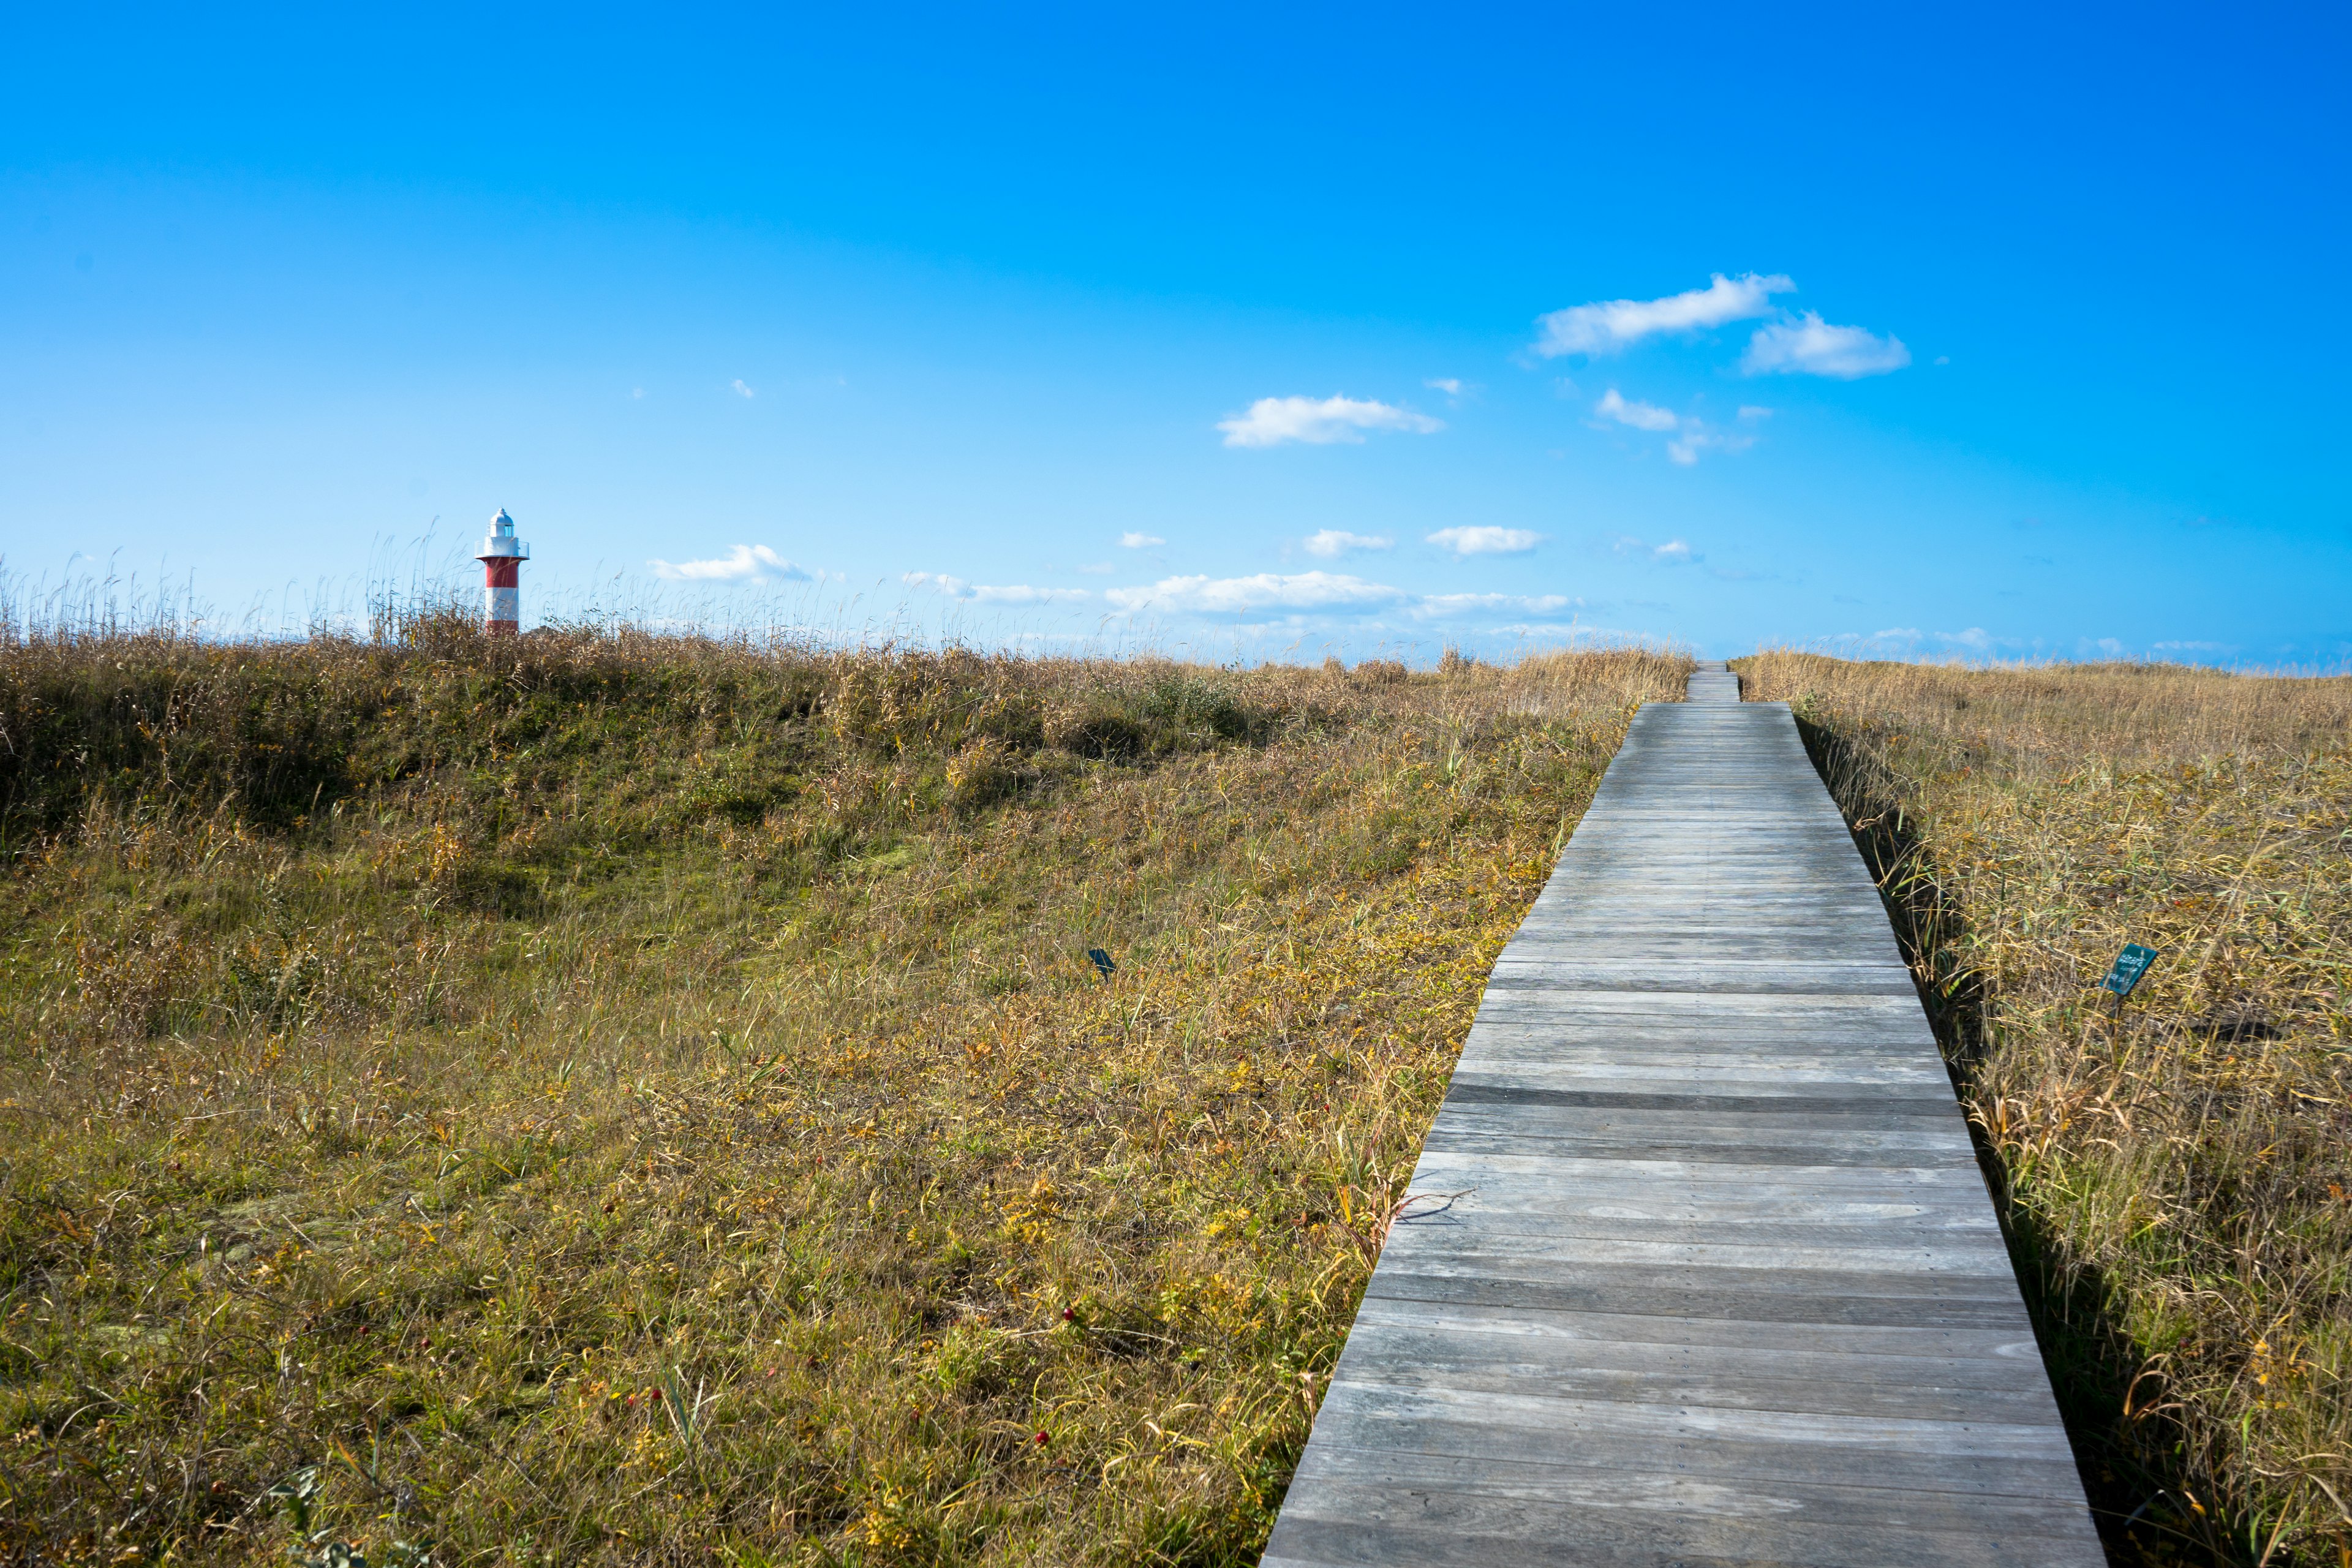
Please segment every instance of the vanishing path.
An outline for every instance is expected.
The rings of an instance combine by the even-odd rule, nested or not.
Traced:
[[[1943,1063],[1870,877],[1783,704],[1740,704],[1737,679],[1716,667],[1693,678],[1688,702],[1644,707],[1544,891],[1499,961],[1414,1174],[1412,1202],[1391,1228],[1263,1561],[1270,1568],[1471,1565],[2095,1565],[2105,1563],[2001,1237]]]

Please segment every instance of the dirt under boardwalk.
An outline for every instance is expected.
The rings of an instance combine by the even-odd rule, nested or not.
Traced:
[[[1264,1559],[1270,1568],[1415,1564],[1732,1565],[2097,1565],[2105,1561],[1961,1113],[1873,883],[1783,704],[1740,704],[1734,676],[1696,675],[1689,702],[1644,708],[1542,895],[1498,962],[1400,1216],[1369,1287]]]

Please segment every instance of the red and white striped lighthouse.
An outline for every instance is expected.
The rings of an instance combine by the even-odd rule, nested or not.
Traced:
[[[528,545],[517,538],[512,519],[501,509],[493,521],[493,531],[485,539],[478,558],[486,567],[485,629],[491,635],[515,635],[519,628],[519,584],[520,563],[530,557]]]

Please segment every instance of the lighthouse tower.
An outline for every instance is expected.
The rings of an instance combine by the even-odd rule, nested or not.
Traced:
[[[493,521],[492,532],[486,538],[477,557],[486,567],[485,629],[491,635],[514,635],[519,629],[519,564],[530,556],[528,545],[516,537],[514,521],[501,509]]]

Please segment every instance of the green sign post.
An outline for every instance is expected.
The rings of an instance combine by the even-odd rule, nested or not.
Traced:
[[[2159,954],[2158,951],[2136,943],[2126,943],[2100,984],[2116,994],[2119,1008],[2123,1000],[2128,997]]]
[[[2120,1026],[2126,1001],[2160,954],[2158,951],[2137,943],[2126,943],[2099,985],[2114,994],[2115,1005],[2111,1023],[2111,1050],[2120,1065],[2121,1056]]]

